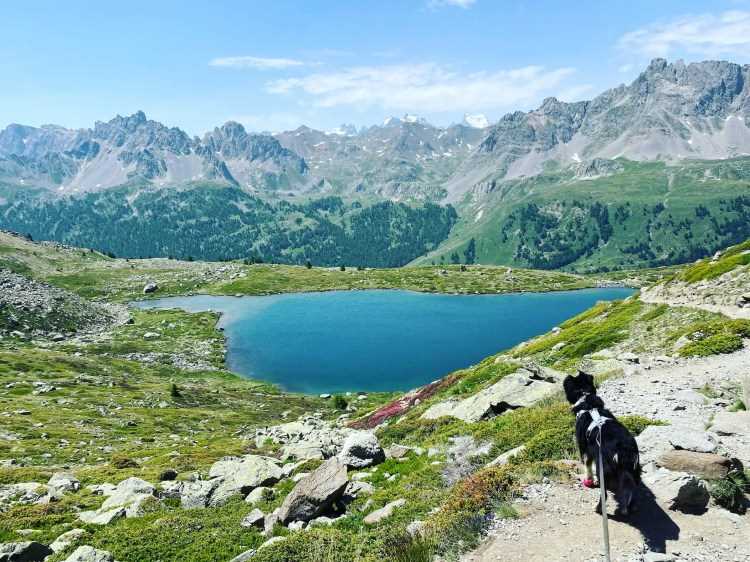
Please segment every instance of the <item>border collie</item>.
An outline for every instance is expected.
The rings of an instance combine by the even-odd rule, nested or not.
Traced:
[[[576,416],[576,441],[582,461],[586,468],[585,486],[594,487],[592,464],[597,464],[597,477],[603,477],[599,473],[598,458],[601,438],[602,461],[606,488],[614,494],[618,504],[618,513],[626,517],[634,507],[637,488],[641,480],[641,469],[637,443],[631,434],[604,405],[603,400],[597,395],[593,375],[579,371],[578,376],[567,376],[563,383],[565,394],[573,412]],[[596,511],[601,514],[601,502],[598,502]]]

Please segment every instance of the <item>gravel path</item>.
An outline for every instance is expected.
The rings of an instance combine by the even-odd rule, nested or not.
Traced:
[[[719,394],[736,385],[750,370],[750,348],[733,354],[695,359],[676,359],[664,357],[642,357],[639,364],[630,365],[625,376],[603,382],[599,391],[608,408],[618,415],[636,414],[669,422],[666,432],[684,430],[705,433],[713,417],[729,405],[730,399],[720,396],[711,398],[697,391],[706,385]],[[564,483],[547,482],[529,487],[515,505],[521,514],[519,519],[497,521],[480,548],[462,558],[462,562],[499,561],[598,561],[603,559],[601,552],[601,518],[592,511],[598,499],[598,491],[584,488],[575,480]],[[690,515],[675,511],[667,511],[652,498],[642,499],[639,511],[629,520],[610,519],[612,560],[622,562],[651,561],[705,561],[750,562],[750,515],[740,516],[712,506],[703,515]],[[718,444],[717,452],[740,459],[750,467],[750,435],[722,436],[711,434]],[[646,464],[671,445],[664,439],[660,439],[649,448],[642,446],[642,461]],[[666,552],[662,559],[651,551]],[[608,511],[612,514],[615,506],[610,502]]]

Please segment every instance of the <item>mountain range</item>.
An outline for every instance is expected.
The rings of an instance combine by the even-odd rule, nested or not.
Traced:
[[[83,231],[76,223],[61,229],[59,214],[77,207],[77,212],[97,216],[93,225],[145,219],[132,203],[144,194],[180,205],[188,190],[226,189],[226,206],[248,198],[256,205],[273,205],[276,224],[291,220],[282,204],[303,208],[318,199],[336,197],[352,214],[385,202],[421,210],[428,202],[455,207],[459,214],[436,230],[450,230],[442,240],[430,239],[389,264],[402,266],[402,260],[475,261],[554,267],[585,268],[655,265],[692,257],[750,236],[743,224],[748,187],[745,160],[750,153],[750,67],[721,60],[687,64],[656,59],[630,84],[610,89],[591,100],[568,103],[549,97],[534,111],[509,113],[492,125],[482,115],[466,115],[463,123],[439,128],[414,115],[388,119],[382,124],[360,129],[345,125],[329,133],[307,127],[276,133],[249,133],[240,123],[228,122],[198,138],[148,119],[143,112],[94,124],[94,128],[73,130],[51,125],[37,128],[13,124],[0,131],[0,225],[48,237],[108,248],[100,233]],[[671,240],[658,228],[707,218],[704,207],[717,224],[687,229],[692,238]],[[626,203],[666,209],[645,222],[618,208]],[[249,247],[259,250],[259,241],[242,238],[242,245],[231,244],[227,257],[245,257]],[[302,251],[277,252],[261,257],[295,261],[308,259]],[[317,210],[286,231],[321,225]],[[242,220],[227,232],[235,237],[247,224]],[[210,196],[201,199],[221,206],[223,197]],[[631,186],[628,201],[621,201],[624,185]],[[126,245],[117,244],[119,250],[133,255]],[[624,230],[618,234],[615,212]],[[211,218],[211,208],[197,212]]]

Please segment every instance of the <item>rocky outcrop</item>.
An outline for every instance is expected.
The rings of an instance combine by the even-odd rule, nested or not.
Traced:
[[[156,487],[138,477],[131,477],[121,482],[113,489],[108,490],[106,494],[108,496],[99,509],[94,511],[84,511],[79,514],[79,519],[87,523],[105,525],[120,517],[140,517],[143,512],[143,505],[146,501],[155,500]]]
[[[564,377],[561,373],[551,369],[534,366],[528,366],[504,377],[495,384],[461,400],[451,400],[434,404],[421,415],[422,419],[435,419],[445,416],[451,416],[467,422],[475,422],[492,417],[517,408],[529,406],[560,391],[560,383]]]
[[[256,487],[273,485],[283,477],[283,472],[275,458],[252,455],[247,455],[243,457],[232,457],[214,463],[209,472],[209,478],[220,481],[210,496],[209,505],[214,506],[222,505],[234,495],[240,495],[245,496]]]
[[[300,481],[285,499],[278,514],[279,521],[285,524],[295,521],[309,521],[325,513],[343,493],[348,482],[346,465],[339,459],[335,457],[326,461],[312,473]]]

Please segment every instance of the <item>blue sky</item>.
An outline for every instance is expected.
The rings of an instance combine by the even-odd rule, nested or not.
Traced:
[[[352,1],[215,1],[43,2],[30,0],[4,4],[0,18],[0,128],[12,122],[34,125],[54,123],[70,127],[90,127],[94,122],[141,109],[150,117],[198,135],[228,120],[237,120],[254,130],[285,130],[303,123],[326,130],[341,124],[372,125],[391,115],[418,114],[440,125],[461,120],[464,113],[484,113],[493,121],[509,111],[531,109],[550,94],[569,101],[589,98],[603,90],[631,80],[655,56],[691,61],[715,58],[750,63],[750,1],[637,0],[621,1],[410,0]]]

